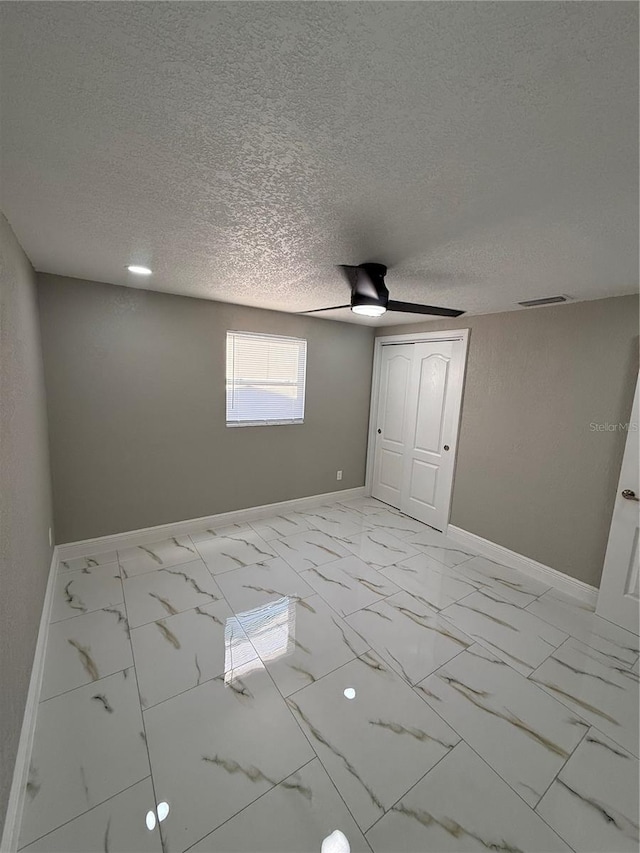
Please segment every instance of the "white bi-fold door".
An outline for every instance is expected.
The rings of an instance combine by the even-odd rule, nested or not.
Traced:
[[[379,361],[379,374],[372,490],[373,496],[399,509],[403,512],[441,531],[447,526],[452,487],[464,369],[466,341],[457,339],[383,344]]]
[[[412,374],[414,348],[415,344],[383,346],[380,364],[379,397],[372,495],[396,508],[401,508],[403,490],[405,461],[408,445],[408,403]]]

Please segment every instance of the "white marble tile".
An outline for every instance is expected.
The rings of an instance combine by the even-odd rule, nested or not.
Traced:
[[[123,578],[132,577],[144,573],[192,561],[198,558],[198,554],[188,535],[161,540],[153,541],[146,544],[118,550],[118,560],[121,566]]]
[[[437,612],[405,592],[400,592],[354,613],[346,619],[347,623],[358,632],[387,663],[410,684],[415,684],[475,642],[439,616]]]
[[[150,776],[111,798],[22,849],[26,853],[112,853],[163,853],[157,823],[151,831],[146,826],[145,817],[149,811],[155,812],[156,806]]]
[[[567,638],[567,634],[516,605],[493,597],[492,593],[479,591],[441,611],[446,618],[467,635],[477,640],[524,675],[528,675]]]
[[[314,681],[365,652],[369,645],[345,623],[317,594],[304,600],[285,599],[286,604],[273,606],[274,613],[265,612],[257,619],[251,619],[249,614],[238,614],[240,623],[247,633],[253,645],[258,651],[280,691],[286,696]],[[287,618],[281,619],[278,612],[286,606]]]
[[[527,606],[527,610],[609,657],[613,665],[631,666],[640,652],[640,642],[637,636],[595,615],[594,608],[580,600],[569,596],[560,591],[551,589]]]
[[[536,810],[576,851],[638,852],[639,847],[639,773],[638,760],[595,729],[590,730],[539,804]]]
[[[150,772],[134,670],[129,669],[43,702],[39,706],[19,846],[24,846],[148,776]]]
[[[300,512],[293,512],[260,519],[251,523],[251,527],[266,541],[282,538],[306,531],[313,528],[308,519]]]
[[[416,690],[527,803],[534,807],[585,733],[586,724],[512,668],[476,645],[445,665],[418,685]]]
[[[400,539],[405,539],[422,533],[425,529],[430,530],[426,525],[410,517],[392,510],[384,509],[368,519],[372,528],[376,530],[384,530]]]
[[[261,562],[272,558],[277,555],[273,547],[260,537],[253,529],[249,528],[247,532],[241,534],[235,533],[230,536],[218,536],[200,541],[195,545],[209,570],[214,575]]]
[[[639,676],[624,666],[612,664],[610,658],[571,637],[541,665],[530,679],[626,749],[638,757]]]
[[[442,609],[476,591],[476,587],[462,580],[449,569],[424,553],[417,555],[399,563],[381,570],[381,574],[393,581],[400,587],[413,595],[421,601],[437,609]]]
[[[355,556],[349,556],[302,573],[302,577],[313,587],[338,614],[345,616],[382,598],[400,592],[399,587]]]
[[[91,568],[110,563],[117,562],[117,553],[115,550],[96,555],[74,558],[64,561],[60,561],[59,568],[59,572],[76,571]]]
[[[320,853],[323,840],[337,829],[345,836],[352,852],[369,853],[370,848],[317,758],[279,784],[192,848],[190,853],[267,853]]]
[[[483,557],[473,557],[473,558],[455,566],[455,572],[464,580],[480,589],[484,589],[506,600],[523,608],[549,589],[548,585],[526,576],[515,569],[494,562]]]
[[[277,540],[271,540],[271,544],[293,569],[297,571],[302,571],[322,565],[348,555],[349,551],[329,535],[318,530],[311,530],[307,532],[297,534]]]
[[[123,586],[129,620],[131,628],[153,621],[199,606],[207,605],[221,598],[222,593],[201,559],[192,562],[165,568],[124,579]]]
[[[257,668],[253,661],[248,664],[248,669],[262,668],[266,662],[277,660],[292,653],[295,645],[295,639],[297,604],[305,605],[304,600],[285,597],[281,597],[254,608],[233,614],[232,621],[236,622],[243,634],[247,637],[248,645],[257,659]],[[234,670],[224,672],[227,683],[235,678],[242,678],[245,665],[244,659],[248,659],[248,649],[246,653],[242,645],[237,645],[228,659],[234,666]]]
[[[375,654],[369,652],[299,692],[287,700],[321,760],[361,829],[366,830],[459,741],[459,736],[434,713],[397,674],[388,668]],[[346,698],[344,690],[356,691],[353,699]]]
[[[210,539],[221,537],[231,537],[238,536],[242,537],[255,531],[249,523],[234,523],[220,526],[211,526],[205,527],[200,530],[190,533],[189,537],[196,546],[200,543]]]
[[[305,519],[315,528],[320,530],[328,535],[341,539],[349,536],[353,536],[369,528],[369,518],[337,504],[329,506],[314,507],[302,513]]]
[[[222,600],[132,629],[131,635],[142,706],[147,708],[226,672],[232,675],[233,661],[245,663],[258,657],[227,603]]]
[[[359,532],[374,528],[376,523],[376,518],[371,514],[364,513],[356,508],[337,503],[330,505],[333,510],[341,514],[337,517],[345,521],[349,520],[359,528]],[[396,513],[396,518],[400,515]],[[377,512],[375,515],[378,516]]]
[[[305,581],[298,572],[294,571],[282,558],[273,558],[261,563],[219,575],[217,581],[222,592],[235,612],[245,611],[265,604],[283,597],[306,598],[314,594],[314,590]]]
[[[421,850],[437,853],[462,853],[491,850],[503,853],[552,853],[571,850],[465,743],[460,743],[377,823],[366,835],[375,853],[416,853]]]
[[[362,560],[377,569],[382,568],[414,556],[419,553],[418,549],[402,541],[385,530],[372,530],[342,540],[344,545],[353,553]]]
[[[362,515],[373,515],[383,511],[388,511],[400,514],[398,510],[372,497],[360,497],[337,501],[339,504],[348,508]]]
[[[426,554],[448,567],[453,567],[470,559],[477,554],[440,532],[423,524],[423,529],[418,533],[405,537],[405,541],[411,544]]]
[[[133,661],[125,608],[121,604],[51,624],[49,629],[41,695],[41,701],[132,666]]]
[[[344,572],[370,589],[373,593],[385,596],[394,594],[401,591],[399,587],[387,578],[379,571],[355,555],[350,554],[339,560],[335,561],[334,565]]]
[[[313,752],[265,670],[256,669],[244,678],[226,684],[223,677],[214,679],[143,712],[157,800],[170,802],[171,814],[161,826],[166,853],[179,853],[202,838],[314,757]]]
[[[81,570],[63,572],[56,577],[50,622],[55,622],[89,612],[122,603],[124,599],[118,563],[113,563],[85,568]]]

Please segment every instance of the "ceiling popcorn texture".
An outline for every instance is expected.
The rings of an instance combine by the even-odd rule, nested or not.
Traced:
[[[37,270],[285,311],[301,311],[349,302],[349,290],[336,264],[387,263],[390,298],[482,313],[518,309],[517,301],[561,294],[584,300],[634,292],[638,285],[638,5],[631,3],[403,3],[225,3],[1,3],[2,207]],[[417,321],[414,315],[390,314],[377,321],[358,319],[347,310],[323,316],[375,325]],[[139,278],[126,271],[126,264],[150,265],[154,275]]]

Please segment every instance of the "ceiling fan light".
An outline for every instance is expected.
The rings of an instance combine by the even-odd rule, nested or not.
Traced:
[[[386,306],[382,305],[368,304],[351,305],[352,312],[367,317],[380,317],[387,311]]]

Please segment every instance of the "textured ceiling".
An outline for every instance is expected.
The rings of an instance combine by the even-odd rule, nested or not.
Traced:
[[[476,313],[513,309],[518,300],[564,293],[581,300],[633,292],[638,284],[638,6],[634,3],[602,2],[177,3],[2,3],[2,207],[37,270],[294,312],[348,302],[348,290],[334,265],[376,260],[391,266],[387,281],[392,298],[443,305]],[[144,281],[125,272],[126,263],[150,264],[155,274]],[[415,322],[416,316],[394,314],[381,322]],[[346,310],[336,319],[357,319]]]

